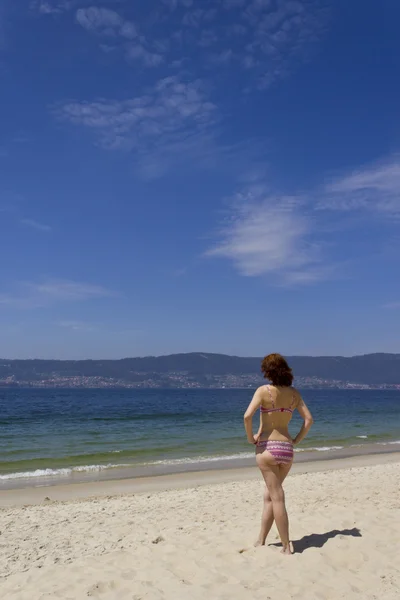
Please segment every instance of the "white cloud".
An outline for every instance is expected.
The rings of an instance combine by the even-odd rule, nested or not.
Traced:
[[[182,2],[166,2],[173,10],[181,6],[180,17],[166,18],[165,22],[171,29],[169,36],[173,44],[191,48],[213,48],[210,55],[205,49],[195,60],[207,65],[216,63],[215,58],[228,56],[231,49],[233,49],[232,63],[243,69],[243,89],[265,89],[290,73],[296,64],[307,58],[314,42],[320,38],[327,21],[326,0],[222,0],[218,1],[205,0],[201,3],[196,3],[186,9]],[[218,21],[218,27],[213,25],[213,20]],[[176,28],[183,24],[183,31]]]
[[[252,40],[246,44],[241,63],[247,68],[254,66],[259,75],[258,87],[264,89],[285,76],[292,70],[294,64],[306,56],[313,42],[319,39],[326,23],[327,15],[323,2],[319,0],[305,0],[297,1],[277,0],[274,4],[268,0],[255,0],[246,7],[243,13],[244,20],[250,25],[254,33]]]
[[[234,205],[219,234],[219,240],[214,247],[208,250],[207,256],[230,259],[239,273],[246,276],[277,275],[279,279],[289,283],[309,282],[323,277],[323,269],[319,266],[318,247],[310,241],[312,230],[312,221],[300,209],[300,199],[288,197],[270,197],[262,188],[256,187],[234,199]]]
[[[308,56],[314,42],[319,39],[327,21],[326,0],[204,0],[200,3],[189,0],[163,0],[156,9],[149,3],[144,6],[138,25],[110,8],[110,4],[100,7],[105,0],[97,0],[96,5],[88,6],[91,0],[42,0],[34,5],[43,12],[60,13],[73,6],[77,8],[76,19],[77,23],[91,33],[114,39],[118,51],[114,57],[123,56],[129,60],[140,60],[147,67],[158,66],[162,63],[169,64],[181,58],[183,49],[188,58],[203,66],[215,65],[215,57],[226,57],[233,50],[232,63],[242,70],[242,89],[266,88],[289,74],[296,64]],[[124,10],[127,14],[131,7],[125,2]],[[134,43],[125,48],[127,40],[134,40]],[[102,44],[102,50],[109,51],[110,47]],[[207,53],[207,48],[212,48],[212,53]]]
[[[31,10],[39,13],[43,15],[58,15],[71,10],[78,6],[89,5],[94,1],[92,0],[31,0],[30,6]],[[111,4],[115,3],[118,4],[124,1],[122,0],[97,0],[97,4]]]
[[[320,209],[326,209],[342,211],[352,211],[367,210],[389,215],[400,215],[400,155],[395,155],[385,161],[354,171],[348,175],[336,177],[326,184],[321,191],[317,206]]]
[[[120,35],[125,38],[130,39],[134,39],[137,35],[137,31],[135,25],[130,21],[124,21],[120,30]]]
[[[88,31],[108,36],[120,36],[129,39],[134,39],[137,35],[137,31],[133,22],[125,20],[115,11],[105,8],[92,6],[88,8],[81,8],[77,10],[76,17],[77,23]]]
[[[211,46],[217,43],[219,38],[216,32],[212,30],[202,28],[201,31],[200,36],[197,42],[198,46],[206,48]]]
[[[50,232],[52,228],[49,226],[39,222],[32,219],[22,219],[21,222],[22,225],[44,232]]]
[[[227,49],[216,55],[212,55],[212,59],[215,64],[220,65],[227,65],[231,63],[231,62],[234,58],[234,53],[231,49]]]
[[[46,282],[37,284],[27,284],[31,291],[46,296],[63,300],[71,300],[75,301],[80,300],[85,300],[94,298],[115,296],[115,293],[108,290],[102,286],[84,283],[80,283],[72,281],[58,280],[51,280]]]
[[[192,6],[194,2],[192,1],[194,0],[162,0],[162,3],[167,6],[172,10],[175,10],[180,6],[188,8]]]
[[[164,62],[164,54],[167,50],[167,43],[162,40],[158,40],[154,39],[150,45],[144,35],[139,35],[136,25],[131,21],[125,19],[116,12],[110,9],[93,7],[79,9],[76,14],[76,22],[88,31],[97,35],[114,38],[115,42],[115,46],[101,44],[102,51],[109,53],[112,50],[121,49],[127,61],[131,62],[139,60],[147,67],[156,67]]]
[[[189,82],[180,80],[177,76],[161,79],[146,95],[136,97],[123,101],[101,99],[92,103],[71,102],[61,107],[57,112],[60,117],[75,124],[84,126],[93,132],[100,144],[107,149],[130,150],[134,152],[139,167],[146,176],[154,177],[165,170],[165,165],[175,160],[185,160],[206,150],[212,144],[213,134],[210,129],[215,119],[216,107],[207,98],[203,84],[198,80]]]
[[[212,8],[207,10],[199,8],[186,12],[183,18],[182,23],[187,26],[192,27],[200,27],[203,23],[211,21],[215,18],[217,14],[217,10]]]
[[[23,283],[19,285],[16,293],[0,293],[0,304],[14,308],[24,309],[45,307],[57,303],[84,301],[116,296],[116,293],[102,286],[79,282],[64,280],[49,280],[39,283]]]
[[[227,30],[230,34],[235,35],[243,36],[247,34],[248,30],[248,27],[240,23],[235,23],[233,24],[228,26]]]
[[[58,326],[67,329],[69,329],[73,331],[84,331],[88,332],[93,331],[97,328],[91,324],[81,321],[65,320],[67,321],[61,321],[57,323]]]
[[[229,259],[240,274],[247,276],[275,275],[278,280],[295,284],[307,283],[327,278],[337,272],[340,259],[334,258],[335,264],[325,254],[330,245],[329,240],[330,233],[345,230],[350,225],[353,230],[358,227],[361,235],[366,221],[359,218],[360,212],[376,220],[379,215],[381,226],[386,219],[387,224],[397,225],[400,214],[400,157],[396,156],[381,162],[332,179],[316,190],[309,190],[306,194],[289,197],[273,195],[263,183],[264,174],[234,199],[229,214],[218,234],[216,245],[207,251],[207,256]],[[341,272],[347,268],[347,246],[353,253],[359,242],[358,234],[352,235],[350,240],[340,239],[340,254],[346,262],[341,262]],[[384,308],[398,308],[398,302],[386,304]],[[332,210],[336,211],[336,217],[333,224]],[[350,221],[350,210],[353,214]],[[397,252],[391,252],[395,257]]]
[[[246,0],[223,0],[223,6],[227,9],[229,10],[230,9],[241,7],[245,5],[246,4]]]
[[[37,11],[42,14],[59,14],[63,12],[67,11],[71,9],[76,2],[73,0],[34,0],[31,4],[32,9]]]
[[[146,66],[151,67],[155,67],[161,64],[164,60],[164,58],[161,54],[148,51],[144,46],[138,43],[139,44],[133,44],[128,47],[126,51],[126,58],[129,60],[135,60],[140,59]]]

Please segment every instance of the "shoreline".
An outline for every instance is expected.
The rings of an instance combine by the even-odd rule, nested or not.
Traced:
[[[259,478],[259,472],[254,463],[254,459],[246,459],[247,464],[215,465],[211,467],[188,470],[183,470],[167,473],[148,474],[134,477],[118,477],[85,481],[55,482],[51,485],[45,484],[34,486],[21,486],[0,490],[0,508],[56,503],[117,496],[153,493],[162,491],[195,488],[215,484],[254,480]],[[292,475],[342,470],[379,465],[383,465],[400,462],[400,452],[393,450],[382,450],[373,452],[346,453],[339,456],[339,450],[329,456],[316,457],[312,459],[304,453],[302,459],[297,459],[291,472]]]
[[[2,479],[0,476],[0,496],[3,491],[40,487],[52,487],[62,485],[67,485],[152,477],[185,473],[239,469],[254,466],[254,451],[231,456],[222,456],[199,457],[193,460],[177,459],[144,464],[99,465],[98,468],[82,468],[68,467],[69,473],[52,473],[46,474],[44,468],[39,476],[36,471],[26,472]],[[301,448],[295,450],[295,463],[326,461],[357,456],[395,453],[400,451],[400,441],[386,442],[365,443],[348,446],[314,449]]]

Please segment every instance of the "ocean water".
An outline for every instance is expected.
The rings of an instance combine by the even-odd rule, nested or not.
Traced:
[[[243,426],[243,414],[251,398],[252,390],[43,390],[1,389],[0,394],[0,486],[13,479],[68,476],[74,473],[95,472],[112,469],[137,466],[179,464],[190,466],[204,462],[252,456],[253,451],[246,441]],[[400,391],[340,390],[307,390],[302,394],[313,414],[315,422],[310,434],[297,450],[321,452],[366,444],[400,445]],[[296,412],[289,427],[294,437],[302,423]],[[254,432],[258,426],[258,415],[254,421]]]

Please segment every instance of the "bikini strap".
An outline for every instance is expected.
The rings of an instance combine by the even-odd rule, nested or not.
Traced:
[[[272,405],[273,410],[275,408],[275,404],[273,398],[270,386],[268,384],[267,388],[269,393],[269,395]]]

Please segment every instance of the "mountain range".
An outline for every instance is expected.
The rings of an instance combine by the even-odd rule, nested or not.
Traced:
[[[99,378],[105,381],[137,385],[146,386],[146,382],[152,382],[158,386],[162,383],[171,387],[175,382],[187,381],[199,386],[219,382],[232,377],[234,382],[239,378],[256,378],[260,376],[260,357],[239,357],[208,353],[189,353],[157,357],[129,358],[118,360],[17,360],[0,359],[0,383],[4,385],[10,384],[29,383],[74,379]],[[377,353],[351,357],[330,356],[320,357],[298,356],[287,357],[297,379],[311,379],[373,385],[380,384],[400,384],[400,354]]]

